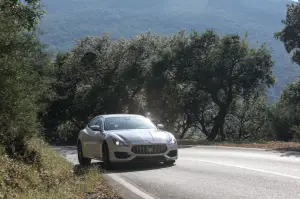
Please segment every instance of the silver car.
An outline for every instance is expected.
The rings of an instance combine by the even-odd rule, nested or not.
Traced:
[[[146,161],[163,162],[167,164],[174,164],[178,157],[178,149],[177,142],[173,134],[162,130],[164,126],[160,124],[156,126],[152,123],[150,119],[140,115],[128,114],[112,114],[108,115],[99,115],[92,119],[84,129],[80,131],[78,138],[77,144],[78,160],[81,165],[89,165],[92,159],[97,159],[103,161],[104,169],[110,169],[113,163],[130,162],[141,162]]]

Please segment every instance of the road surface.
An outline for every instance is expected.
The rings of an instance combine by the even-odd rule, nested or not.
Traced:
[[[104,175],[112,185],[116,187],[124,196],[133,199],[143,198],[151,199],[155,198],[166,199],[242,199],[300,199],[300,153],[294,152],[284,152],[265,150],[222,147],[213,147],[197,146],[179,149],[179,158],[175,165],[170,167],[165,167],[161,165],[142,165],[138,166],[124,165],[112,172],[105,173]],[[59,147],[55,149],[59,151],[70,161],[74,164],[78,164],[76,150],[74,147]]]

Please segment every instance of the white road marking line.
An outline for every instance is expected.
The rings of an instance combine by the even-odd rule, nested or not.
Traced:
[[[148,193],[147,193],[136,186],[131,182],[128,181],[130,180],[125,180],[118,175],[116,174],[106,174],[110,177],[115,181],[119,183],[125,187],[132,192],[144,199],[159,199],[155,197]]]
[[[195,161],[203,162],[207,163],[220,165],[229,167],[233,167],[242,169],[246,169],[248,170],[260,172],[276,175],[290,178],[298,180],[300,180],[300,177],[296,176],[294,176],[286,174],[275,172],[264,170],[258,169],[247,167],[234,165],[223,163],[221,163],[210,161],[198,159],[188,158],[179,158],[179,159]]]
[[[228,149],[234,149],[249,150],[264,151],[272,150],[273,149],[261,148],[252,148],[242,147],[226,146],[212,146],[200,145],[202,146],[198,145],[195,145],[195,148],[218,148],[223,149],[221,148]]]

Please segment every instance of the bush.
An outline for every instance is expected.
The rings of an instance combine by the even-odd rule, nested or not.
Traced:
[[[0,25],[1,29],[0,34],[0,94],[0,198],[37,198],[41,199],[45,198],[83,198],[85,193],[94,189],[96,184],[103,181],[98,171],[94,169],[84,172],[79,175],[73,172],[72,164],[69,163],[40,138],[42,127],[39,122],[40,118],[44,113],[49,100],[54,97],[51,91],[51,83],[54,79],[48,74],[53,69],[50,58],[50,54],[46,52],[45,47],[38,38],[38,34],[36,30],[37,24],[44,11],[40,9],[40,0],[1,0],[0,7]]]
[[[234,140],[256,140],[265,139],[267,136],[266,132],[268,125],[268,108],[266,100],[264,96],[254,97],[254,96],[247,99],[237,99],[231,108],[230,112],[227,117],[225,125],[225,131],[229,139]]]
[[[58,126],[56,131],[50,134],[51,133],[46,134],[46,139],[49,143],[57,145],[61,144],[68,145],[75,145],[77,141],[77,137],[80,130],[79,128],[75,126],[72,122],[68,121],[64,122]]]
[[[40,126],[38,122],[37,115],[44,105],[40,103],[42,99],[49,95],[49,89],[47,73],[50,65],[50,55],[45,50],[45,46],[39,41],[35,27],[43,12],[40,8],[38,0],[13,1],[9,0],[3,0],[0,6],[0,44],[1,48],[0,53],[0,144],[4,145],[7,153],[12,157],[20,155],[24,156],[25,147],[24,140],[36,135],[40,132]]]
[[[300,126],[300,108],[299,103],[300,97],[300,78],[296,82],[288,84],[284,90],[280,98],[272,108],[270,116],[271,116],[272,126],[273,133],[276,135],[276,140],[287,141],[298,139],[299,130],[298,126]]]
[[[300,126],[298,125],[299,126],[296,125],[292,127],[293,135],[293,141],[297,141],[300,142]]]
[[[95,189],[97,185],[104,183],[100,173],[97,169],[84,170],[86,172],[74,173],[72,164],[68,162],[61,156],[48,146],[45,142],[38,138],[33,138],[26,142],[29,153],[34,152],[36,156],[35,160],[29,164],[26,164],[22,161],[10,158],[4,154],[3,146],[0,147],[0,194],[0,198],[16,198],[29,199],[33,198],[46,199],[54,198],[57,199],[61,198],[62,199],[70,198],[75,199],[80,198],[84,198],[85,194]],[[108,194],[112,193],[110,190]]]

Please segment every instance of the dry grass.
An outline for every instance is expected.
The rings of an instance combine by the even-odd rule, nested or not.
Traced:
[[[178,143],[180,145],[202,145],[221,146],[235,147],[254,148],[270,149],[279,150],[296,151],[300,151],[300,143],[298,142],[284,142],[278,141],[258,142],[211,142],[204,140],[179,140]]]
[[[39,139],[33,139],[29,141],[28,146],[39,153],[34,164],[25,164],[24,162],[11,159],[5,155],[0,148],[0,198],[33,199],[31,198],[40,199],[80,199],[88,197],[94,190],[97,190],[97,197],[93,198],[108,199],[119,198],[116,193],[111,190],[105,183],[97,168],[86,169],[76,174],[73,170],[73,166],[62,157],[54,151],[45,143]]]

